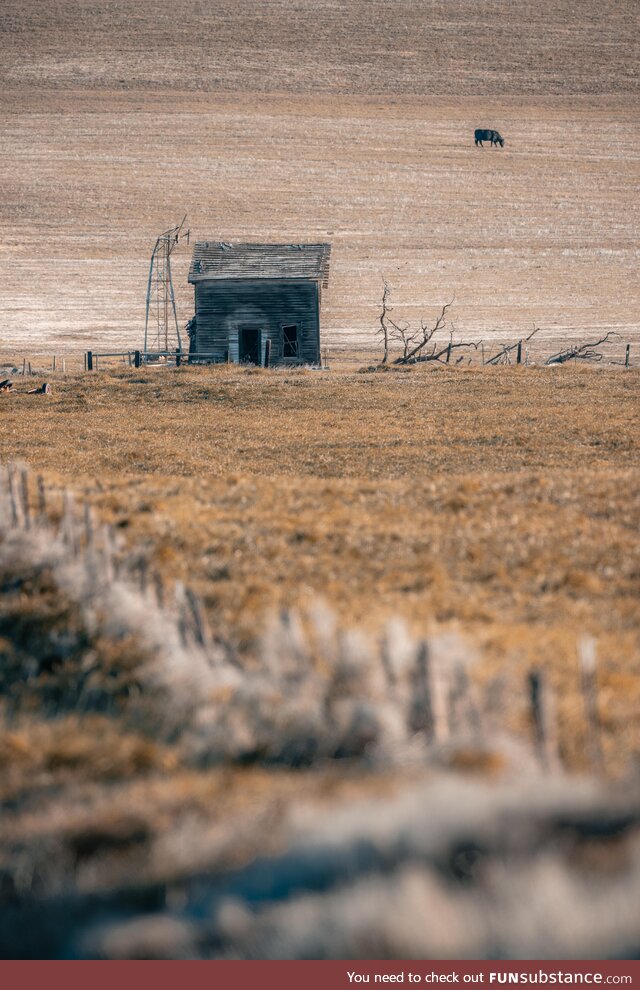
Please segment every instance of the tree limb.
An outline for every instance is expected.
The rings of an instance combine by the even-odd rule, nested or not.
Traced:
[[[621,335],[614,331],[609,331],[605,336],[596,341],[588,342],[567,348],[548,358],[545,363],[547,365],[559,364],[564,363],[572,359],[578,359],[598,361],[602,360],[602,354],[592,349],[606,342],[612,337],[618,337]]]
[[[431,340],[438,330],[442,329],[446,324],[447,316],[447,312],[455,300],[455,295],[449,302],[444,305],[434,324],[430,327],[425,324],[424,320],[421,320],[421,325],[415,336],[419,337],[418,343],[412,347],[410,346],[403,356],[395,360],[394,364],[406,364],[415,361],[423,350]],[[432,356],[428,359],[435,359]],[[449,345],[444,350],[446,351]]]
[[[518,347],[520,343],[526,343],[539,331],[539,327],[534,326],[532,332],[526,337],[521,339],[510,345],[504,346],[502,350],[484,363],[488,365],[501,363],[507,355]]]

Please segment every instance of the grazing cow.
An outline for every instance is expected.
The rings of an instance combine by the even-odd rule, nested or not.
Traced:
[[[489,141],[492,146],[499,145],[502,147],[504,146],[504,139],[497,130],[489,129],[476,129],[474,133],[475,145],[483,147],[483,141]]]

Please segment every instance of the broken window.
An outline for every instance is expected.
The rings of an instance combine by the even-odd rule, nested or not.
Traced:
[[[297,357],[299,352],[298,349],[298,325],[287,325],[283,327],[283,357],[288,358]]]

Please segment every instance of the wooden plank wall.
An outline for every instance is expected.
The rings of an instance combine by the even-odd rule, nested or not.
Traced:
[[[223,361],[228,351],[230,361],[238,361],[239,330],[242,325],[255,326],[262,328],[263,355],[267,337],[271,338],[271,363],[282,362],[282,325],[297,324],[299,329],[299,359],[304,363],[320,363],[319,330],[319,292],[317,283],[309,280],[204,280],[195,284],[195,302],[197,322],[196,351],[214,355]]]

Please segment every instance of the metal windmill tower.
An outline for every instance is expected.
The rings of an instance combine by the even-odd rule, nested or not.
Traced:
[[[189,230],[181,233],[186,220],[186,214],[181,223],[161,234],[157,239],[151,257],[147,291],[144,348],[145,353],[161,353],[183,351],[177,316],[171,272],[170,256],[181,239],[185,237],[189,241]]]

